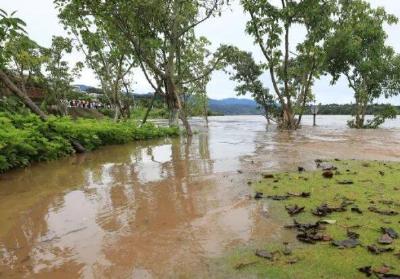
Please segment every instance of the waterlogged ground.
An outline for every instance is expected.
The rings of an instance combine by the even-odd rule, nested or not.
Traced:
[[[252,190],[246,182],[258,180],[262,172],[276,172],[296,170],[299,165],[312,170],[316,158],[328,158],[379,160],[400,160],[400,120],[387,123],[384,129],[365,131],[350,130],[345,127],[346,117],[319,117],[319,127],[310,127],[311,118],[306,118],[304,129],[294,132],[279,132],[273,127],[267,127],[263,118],[258,116],[211,117],[209,130],[205,129],[202,121],[194,119],[193,123],[199,132],[189,141],[184,138],[169,139],[109,147],[87,154],[44,164],[38,164],[24,170],[16,170],[0,176],[0,278],[196,278],[212,277],[219,278],[227,276],[216,265],[217,259],[238,247],[269,241],[278,243],[293,237],[293,232],[283,229],[281,220],[271,217],[264,203],[256,203],[248,197]]]
[[[268,206],[268,218],[280,219],[287,229],[295,234],[287,239],[287,243],[266,241],[244,245],[232,250],[220,259],[218,267],[234,277],[279,278],[307,279],[312,278],[339,279],[367,278],[359,271],[360,267],[375,278],[400,278],[400,162],[390,162],[348,160],[349,161],[334,160],[320,164],[319,170],[310,171],[275,173],[272,178],[266,177],[251,184],[256,193],[256,202]],[[332,170],[321,170],[331,168]]]

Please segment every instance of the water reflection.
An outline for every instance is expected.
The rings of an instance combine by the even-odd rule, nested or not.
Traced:
[[[39,164],[25,170],[14,171],[0,177],[0,277],[11,278],[145,278],[178,276],[190,271],[206,277],[209,271],[207,261],[235,245],[265,239],[279,241],[284,233],[281,225],[260,215],[260,205],[248,200],[245,195],[250,192],[246,181],[263,171],[290,170],[302,164],[309,168],[313,167],[312,161],[318,157],[352,157],[384,159],[400,158],[399,130],[361,131],[351,131],[335,125],[315,128],[308,126],[297,132],[280,132],[272,127],[267,127],[262,117],[226,117],[222,118],[211,118],[209,131],[202,129],[203,125],[196,125],[200,131],[190,140],[184,138],[168,139],[110,147],[88,154],[46,164]],[[238,174],[239,169],[246,173]]]

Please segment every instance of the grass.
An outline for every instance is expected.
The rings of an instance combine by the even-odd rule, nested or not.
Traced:
[[[394,252],[375,255],[369,252],[366,245],[377,244],[378,238],[383,234],[379,231],[381,227],[390,227],[400,233],[400,215],[394,216],[385,216],[367,210],[371,205],[380,209],[400,212],[400,163],[369,162],[353,161],[336,161],[331,163],[338,167],[337,174],[331,179],[323,178],[321,170],[299,173],[283,173],[277,174],[271,179],[265,179],[253,184],[254,190],[269,195],[283,195],[289,192],[311,192],[311,198],[293,198],[283,201],[273,201],[266,199],[254,202],[269,203],[271,217],[282,221],[282,225],[293,223],[293,218],[302,223],[314,222],[322,219],[312,215],[311,210],[326,202],[331,206],[340,206],[343,199],[354,200],[354,205],[348,207],[347,212],[336,212],[322,218],[336,221],[335,224],[327,225],[324,233],[336,240],[342,240],[347,239],[347,229],[359,233],[361,246],[355,248],[339,249],[328,242],[319,242],[315,244],[302,244],[295,238],[296,230],[288,246],[292,249],[292,255],[286,257],[281,253],[272,261],[255,256],[255,249],[265,249],[269,251],[283,250],[283,244],[278,243],[265,243],[255,247],[242,247],[229,254],[223,260],[228,269],[237,277],[282,278],[360,278],[367,277],[358,271],[359,267],[370,266],[377,268],[387,265],[392,267],[390,273],[400,274],[400,259],[395,254],[400,252],[400,239],[394,240],[393,244],[388,246],[395,248]],[[295,204],[305,207],[305,211],[294,217],[290,217],[284,206]],[[355,204],[364,212],[360,215],[350,210]],[[350,180],[355,183],[351,185],[339,185],[340,180]],[[292,259],[298,263],[289,263]]]

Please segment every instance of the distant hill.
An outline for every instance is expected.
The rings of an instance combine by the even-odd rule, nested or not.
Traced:
[[[229,98],[219,100],[213,99],[209,99],[209,109],[214,113],[224,115],[256,115],[261,114],[261,111],[258,109],[257,104],[254,100],[249,99]],[[86,85],[82,84],[73,85],[79,88],[82,92],[95,91],[101,91],[101,89]],[[140,94],[133,94],[135,99],[150,99],[153,95],[152,93]]]
[[[90,88],[92,88],[92,86],[89,86],[81,84],[75,84],[74,86],[78,88],[82,91],[85,92]]]
[[[218,114],[229,115],[257,115],[262,113],[258,108],[257,103],[253,100],[249,99],[227,98],[228,99],[217,100],[213,99],[209,99],[209,109],[213,112]]]

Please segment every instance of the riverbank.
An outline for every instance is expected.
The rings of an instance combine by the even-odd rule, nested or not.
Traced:
[[[0,173],[15,168],[27,166],[34,162],[46,161],[53,160],[73,154],[74,150],[70,142],[73,139],[79,142],[89,151],[93,150],[105,145],[121,144],[137,140],[143,140],[169,136],[175,136],[179,134],[179,128],[173,128],[159,127],[153,124],[149,123],[139,127],[136,121],[129,121],[116,123],[108,119],[82,119],[72,120],[69,118],[52,117],[46,122],[41,121],[36,115],[30,114],[16,114],[0,113]]]
[[[265,209],[273,213],[268,204],[249,199],[254,190],[246,183],[260,181],[262,173],[280,173],[297,171],[299,165],[310,171],[315,168],[314,158],[326,159],[333,158],[365,160],[400,161],[400,119],[388,121],[380,130],[354,130],[346,127],[347,116],[330,117],[318,116],[318,127],[312,127],[312,117],[305,116],[302,129],[291,132],[277,130],[273,125],[268,127],[263,116],[210,117],[208,129],[201,118],[191,118],[192,127],[198,132],[192,137],[170,137],[105,146],[92,152],[70,156],[47,163],[34,164],[30,167],[12,170],[0,175],[0,277],[10,278],[33,277],[72,278],[114,277],[131,278],[258,278],[253,274],[239,272],[230,265],[233,274],[221,269],[223,263],[212,265],[216,260],[240,247],[259,249],[266,243],[296,242],[296,231],[283,228],[286,223],[265,214]],[[167,121],[156,121],[163,126]],[[361,273],[355,278],[364,278]]]
[[[301,166],[298,172],[265,174],[263,179],[252,184],[255,202],[267,208],[265,217],[277,220],[289,231],[293,231],[293,236],[279,243],[273,242],[262,242],[238,249],[227,257],[228,266],[235,278],[253,276],[267,278],[361,278],[375,274],[378,278],[387,278],[388,274],[400,274],[399,264],[400,258],[400,219],[400,163],[368,161],[337,161],[330,162],[317,162],[319,170],[308,172]]]

